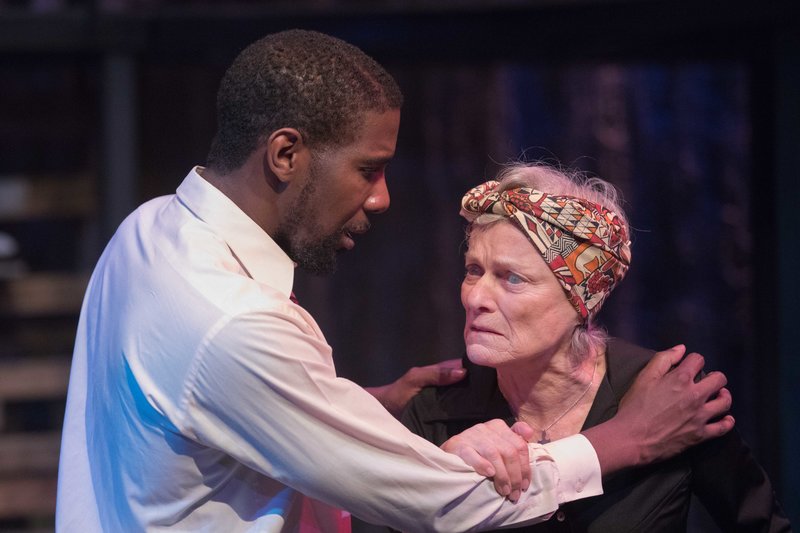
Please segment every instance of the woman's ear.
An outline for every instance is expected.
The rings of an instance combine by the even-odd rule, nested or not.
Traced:
[[[303,175],[309,157],[308,148],[304,141],[302,134],[294,128],[282,128],[273,132],[266,141],[266,149],[264,155],[264,171],[275,176],[280,182],[286,184],[299,174]]]

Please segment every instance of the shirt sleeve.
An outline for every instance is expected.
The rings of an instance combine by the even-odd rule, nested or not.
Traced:
[[[603,493],[600,465],[595,450],[585,436],[580,433],[566,438],[551,442],[542,446],[558,467],[557,495],[559,504],[601,494]]]
[[[492,482],[477,474],[461,460],[408,431],[365,390],[350,381],[336,376],[329,346],[315,327],[300,315],[270,310],[243,314],[219,323],[199,348],[181,403],[176,423],[183,434],[207,446],[222,450],[238,461],[309,496],[340,507],[367,521],[413,531],[464,531],[540,521],[552,514],[562,502],[599,493],[599,463],[589,441],[580,436],[561,443],[532,447],[532,485],[515,504],[496,494]]]

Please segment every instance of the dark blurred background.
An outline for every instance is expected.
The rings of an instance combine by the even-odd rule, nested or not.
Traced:
[[[58,441],[72,340],[83,288],[102,247],[122,218],[144,199],[173,192],[193,164],[202,164],[215,128],[214,95],[223,70],[245,45],[269,32],[296,27],[325,31],[359,46],[394,73],[406,96],[397,155],[388,171],[393,204],[329,279],[298,274],[295,292],[317,319],[333,347],[339,373],[367,386],[391,382],[411,366],[462,355],[462,313],[458,294],[463,268],[463,225],[458,213],[460,197],[468,187],[492,177],[503,162],[544,159],[606,178],[621,189],[633,228],[633,269],[599,316],[612,334],[658,349],[681,342],[706,356],[708,367],[723,370],[729,377],[738,427],[760,458],[793,522],[800,520],[800,414],[795,389],[800,377],[792,308],[800,299],[795,276],[799,263],[793,216],[800,194],[796,171],[800,166],[800,26],[794,1],[524,0],[315,0],[230,2],[149,0],[0,0],[0,531],[51,531]],[[692,531],[714,531],[700,510],[692,517]],[[360,523],[355,531],[383,531]]]

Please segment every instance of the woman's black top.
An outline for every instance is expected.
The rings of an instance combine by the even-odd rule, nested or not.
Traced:
[[[563,504],[547,522],[514,530],[530,532],[585,532],[600,533],[633,532],[686,532],[689,506],[692,494],[697,495],[723,532],[785,532],[792,530],[776,499],[768,478],[735,429],[726,435],[694,447],[671,459],[644,467],[625,470],[603,478],[604,494]],[[465,357],[464,364],[468,371],[466,380],[451,386],[426,388],[409,405],[401,419],[409,429],[438,445],[475,424],[498,418],[514,424],[514,418],[506,401],[499,390],[495,369],[473,365]],[[582,429],[597,425],[615,416],[621,399],[639,372],[653,355],[651,351],[617,340],[610,340],[607,351],[607,370]]]

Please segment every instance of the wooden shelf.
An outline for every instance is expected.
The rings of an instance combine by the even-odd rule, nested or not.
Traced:
[[[59,273],[33,274],[17,279],[0,282],[0,317],[29,318],[78,314],[80,310],[84,293],[89,279],[89,274]]]
[[[55,356],[44,358],[20,358],[0,360],[0,402],[39,399],[61,398],[66,395],[70,366],[70,358],[66,356]]]
[[[77,321],[89,275],[81,272],[95,256],[96,224],[105,205],[100,202],[97,173],[98,123],[101,115],[97,25],[93,2],[83,3],[50,13],[39,13],[17,7],[0,6],[0,47],[4,92],[0,130],[0,223],[15,245],[7,249],[0,281],[0,531],[53,531],[61,430]]]
[[[0,478],[0,518],[4,519],[34,516],[53,516],[56,502],[57,479],[55,475],[47,475],[45,476],[27,476],[23,478]]]
[[[90,176],[48,177],[0,176],[0,222],[19,221],[44,218],[61,218],[65,217],[80,218],[94,216],[96,200],[94,181]]]
[[[60,430],[40,433],[23,433],[0,435],[0,479],[25,475],[40,475],[44,474],[55,475],[57,471],[61,436]]]
[[[69,357],[59,357],[0,360],[0,520],[14,520],[23,519],[35,524],[37,519],[51,520],[55,511],[58,464],[61,438],[60,427],[51,427],[41,432],[3,433],[6,410],[12,406],[4,403],[59,399],[66,395],[69,372]],[[25,527],[24,531],[30,531],[31,527]]]
[[[5,403],[45,401],[64,398],[67,390],[70,360],[67,356],[55,357],[45,358],[16,358],[8,360],[0,359],[0,520],[26,520],[34,524],[39,520],[51,520],[55,511],[58,464],[61,438],[60,427],[51,427],[41,432],[8,433],[4,432],[6,410],[13,407]],[[32,527],[24,527],[24,531],[30,531]]]

